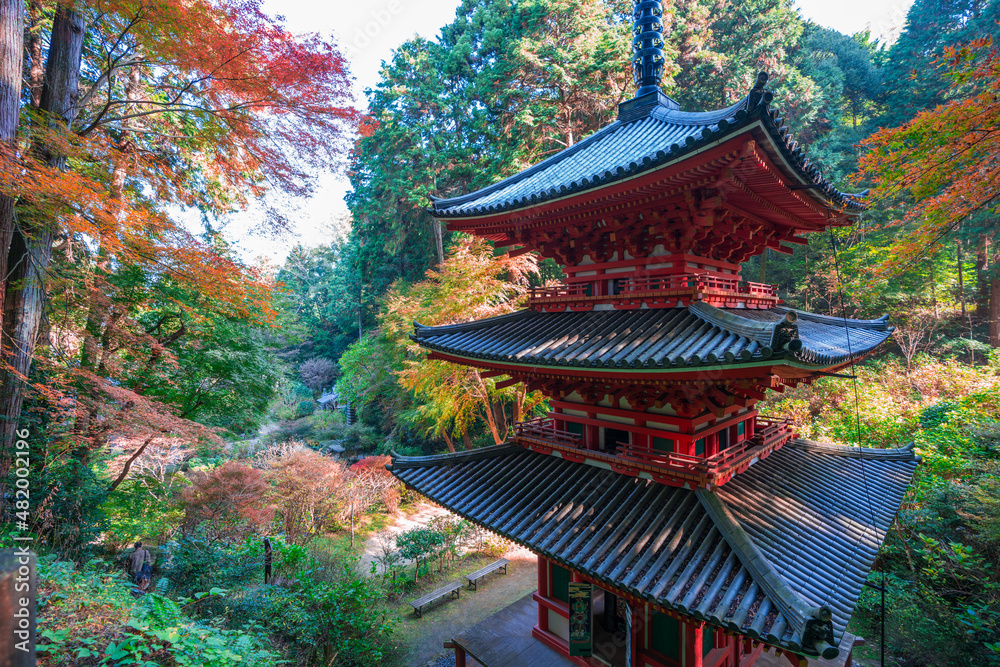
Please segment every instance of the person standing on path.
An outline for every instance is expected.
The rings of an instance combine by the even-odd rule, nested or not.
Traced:
[[[150,552],[142,547],[141,541],[137,541],[133,552],[129,555],[128,560],[129,571],[135,583],[142,588],[142,581],[144,574],[144,568],[147,567],[151,569],[151,556]],[[145,580],[148,585],[148,574]]]

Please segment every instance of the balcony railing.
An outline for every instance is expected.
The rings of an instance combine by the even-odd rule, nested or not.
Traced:
[[[724,484],[735,474],[746,469],[755,458],[763,458],[782,446],[794,436],[789,421],[758,418],[756,430],[752,437],[738,442],[710,457],[688,455],[675,452],[664,452],[627,443],[617,443],[613,451],[589,450],[585,448],[582,436],[556,428],[552,418],[540,418],[515,425],[515,438],[539,444],[544,449],[560,450],[578,460],[582,457],[603,460],[616,465],[627,467],[631,464],[638,464],[669,475],[678,475],[703,486]]]
[[[571,284],[567,285],[559,285],[543,287],[532,287],[530,296],[532,300],[541,299],[564,299],[589,296],[589,285],[583,284]]]
[[[611,302],[644,298],[661,293],[665,296],[685,296],[701,298],[716,296],[723,297],[740,297],[753,300],[777,301],[777,289],[771,285],[702,274],[681,274],[664,276],[619,278],[616,294],[592,296],[593,285],[589,283],[580,283],[531,288],[531,303],[541,305],[565,302]],[[614,279],[612,274],[601,279]]]
[[[554,420],[550,418],[538,418],[529,421],[516,423],[514,428],[516,436],[525,437],[565,445],[576,447],[582,446],[582,436],[568,431],[556,429]]]
[[[791,438],[791,424],[789,420],[757,417],[756,422],[754,438],[760,445],[768,446],[778,442],[783,444]]]

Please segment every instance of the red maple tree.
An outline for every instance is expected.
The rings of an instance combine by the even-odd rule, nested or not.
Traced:
[[[295,37],[263,12],[257,0],[91,0],[12,0],[0,0],[0,27],[27,35],[22,51],[16,44],[18,101],[21,64],[26,63],[27,103],[15,136],[4,127],[7,99],[0,90],[0,277],[0,346],[0,447],[9,442],[18,423],[39,335],[46,334],[45,303],[53,295],[66,296],[76,307],[75,330],[61,333],[81,340],[74,361],[54,360],[63,377],[63,386],[35,386],[57,398],[69,396],[77,407],[75,437],[83,451],[94,445],[92,428],[103,410],[145,405],[165,418],[156,420],[133,409],[133,425],[147,424],[154,433],[178,428],[170,410],[142,398],[143,388],[114,380],[115,357],[127,356],[153,364],[170,362],[164,347],[183,325],[151,332],[134,321],[150,294],[136,288],[129,308],[107,295],[115,289],[108,277],[127,268],[147,276],[146,284],[168,283],[205,298],[176,301],[177,312],[189,318],[203,317],[205,310],[262,322],[271,318],[269,281],[257,270],[243,265],[212,241],[194,237],[175,217],[185,207],[208,217],[240,211],[272,190],[300,196],[309,192],[314,176],[340,160],[360,118],[351,103],[346,62],[333,45],[316,36]],[[264,212],[269,226],[282,227],[286,220],[272,207]],[[6,60],[0,63],[0,80],[11,66]]]

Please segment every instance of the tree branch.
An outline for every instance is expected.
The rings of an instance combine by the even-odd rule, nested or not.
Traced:
[[[119,475],[109,487],[108,492],[114,491],[126,478],[134,461],[141,455],[156,436],[151,435],[146,440],[126,462],[121,473]]]

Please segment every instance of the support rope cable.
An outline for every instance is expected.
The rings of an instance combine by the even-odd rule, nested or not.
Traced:
[[[876,540],[878,543],[878,528],[867,477],[860,421],[860,404],[858,382],[850,336],[850,330],[846,313],[843,285],[839,263],[839,254],[836,238],[832,229],[829,229],[833,252],[838,291],[850,363],[854,396],[855,428],[858,445],[861,475],[869,511]],[[881,601],[880,618],[881,626],[880,663],[881,667],[885,667],[885,598],[886,578],[884,567],[881,573]],[[838,579],[842,579],[847,566],[846,560]],[[860,543],[865,531],[858,538],[855,549]],[[889,534],[887,525],[886,534]]]

